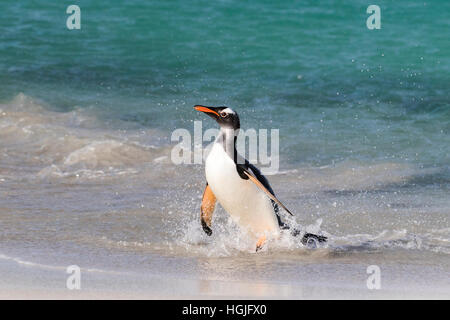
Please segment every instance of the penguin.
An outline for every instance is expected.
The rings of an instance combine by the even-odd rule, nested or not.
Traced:
[[[206,186],[202,198],[200,220],[203,230],[209,237],[212,233],[211,224],[216,202],[218,202],[239,226],[255,238],[256,242],[256,253],[261,249],[269,237],[279,237],[281,230],[290,229],[282,220],[279,213],[279,206],[292,215],[291,211],[279,201],[267,179],[254,165],[237,153],[236,142],[240,127],[240,120],[238,114],[227,106],[215,107],[195,105],[193,109],[203,112],[215,120],[220,125],[220,131],[205,161]],[[302,243],[309,247],[316,247],[319,243],[327,241],[327,237],[306,233],[302,238]],[[301,234],[300,230],[294,229],[290,232],[295,236]]]

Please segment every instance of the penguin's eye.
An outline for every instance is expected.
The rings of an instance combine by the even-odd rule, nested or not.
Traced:
[[[229,114],[225,112],[220,112],[220,116],[224,118],[228,117]]]

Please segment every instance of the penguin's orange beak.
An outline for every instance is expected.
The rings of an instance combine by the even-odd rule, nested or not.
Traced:
[[[216,115],[218,118],[219,116],[219,115],[214,109],[213,111],[213,107],[208,107],[200,105],[196,105],[195,107],[194,105],[194,109],[198,111],[200,111],[206,113],[210,113]]]

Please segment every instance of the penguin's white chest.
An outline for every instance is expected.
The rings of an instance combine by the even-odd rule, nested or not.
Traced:
[[[232,159],[228,156],[220,143],[215,142],[206,160],[205,169],[206,179],[212,191],[221,205],[230,215],[235,222],[240,226],[256,236],[263,234],[278,234],[279,230],[277,219],[270,200],[253,182],[241,178],[236,169],[236,165]]]

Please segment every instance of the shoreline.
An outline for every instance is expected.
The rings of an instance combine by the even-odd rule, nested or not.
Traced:
[[[297,280],[288,275],[285,281],[261,279],[221,279],[213,274],[200,274],[196,277],[191,275],[185,276],[176,276],[168,274],[156,274],[137,272],[106,272],[81,270],[81,289],[70,290],[66,288],[66,280],[71,275],[59,268],[52,269],[20,264],[14,261],[3,260],[0,264],[0,299],[36,299],[40,300],[55,299],[134,299],[175,299],[180,300],[215,299],[255,299],[259,300],[272,299],[290,300],[319,299],[448,299],[450,295],[450,284],[448,280],[449,265],[437,267],[426,265],[388,264],[381,266],[381,287],[378,291],[368,289],[366,283],[368,275],[365,271],[365,263],[329,263],[309,264],[301,266]]]

